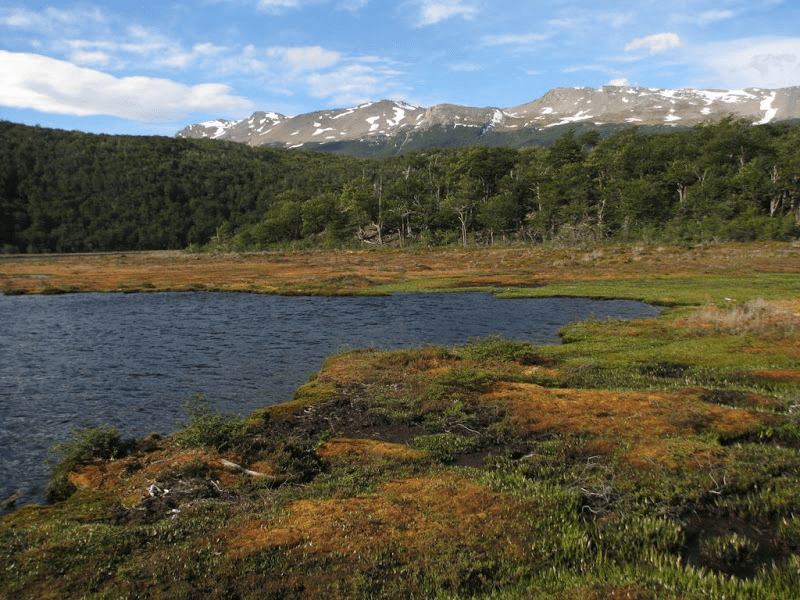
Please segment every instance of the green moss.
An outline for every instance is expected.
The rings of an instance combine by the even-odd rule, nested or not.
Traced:
[[[302,386],[296,390],[291,401],[271,407],[267,411],[270,416],[275,417],[287,418],[319,403],[335,398],[337,393],[335,386],[329,383],[314,380]]]

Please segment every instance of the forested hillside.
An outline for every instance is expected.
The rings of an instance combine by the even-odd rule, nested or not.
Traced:
[[[652,135],[631,127],[602,139],[597,132],[566,132],[550,146],[518,149],[482,146],[422,150],[384,159],[363,159],[318,152],[262,148],[218,141],[82,134],[0,122],[0,246],[3,252],[62,252],[185,248],[189,246],[234,250],[362,244],[402,246],[416,244],[496,244],[511,241],[581,243],[604,240],[663,242],[797,238],[800,233],[800,126],[785,124],[755,126],[729,118],[719,123]]]

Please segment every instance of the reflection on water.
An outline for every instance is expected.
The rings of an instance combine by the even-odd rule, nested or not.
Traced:
[[[181,406],[195,394],[201,394],[219,410],[245,414],[261,406],[283,402],[319,368],[324,358],[342,347],[372,346],[383,349],[433,344],[452,345],[466,342],[470,338],[498,334],[506,338],[541,343],[557,343],[557,330],[570,321],[592,316],[630,318],[655,316],[659,309],[632,301],[565,298],[513,300],[497,300],[489,294],[401,294],[388,297],[294,297],[209,293],[159,293],[151,294],[91,294],[0,297],[0,502],[20,489],[26,492],[18,504],[37,500],[47,479],[46,452],[55,442],[67,440],[73,427],[115,425],[126,437],[174,431],[184,416]]]

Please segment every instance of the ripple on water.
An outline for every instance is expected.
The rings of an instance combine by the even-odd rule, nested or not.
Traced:
[[[261,406],[283,402],[320,366],[325,357],[340,348],[372,346],[381,349],[439,344],[451,345],[494,334],[535,343],[557,343],[557,330],[570,321],[591,317],[639,318],[657,316],[659,309],[633,301],[568,298],[498,300],[486,293],[414,294],[358,298],[291,297],[210,293],[158,293],[150,294],[90,294],[0,297],[0,456],[0,502],[22,489],[25,493],[17,505],[39,500],[49,472],[44,460],[52,444],[68,439],[73,428],[113,424],[126,436],[144,436],[151,432],[170,433],[184,417],[182,406],[195,394],[201,394],[219,410],[247,413]]]

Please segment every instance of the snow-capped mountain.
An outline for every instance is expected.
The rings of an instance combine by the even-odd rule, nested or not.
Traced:
[[[480,131],[510,132],[526,129],[540,129],[576,123],[692,126],[699,123],[715,121],[730,115],[760,124],[800,118],[800,86],[775,90],[751,89],[729,91],[688,89],[684,90],[606,86],[601,88],[556,88],[530,103],[508,108],[480,108],[443,104],[427,108],[389,100],[366,103],[356,107],[321,111],[290,117],[276,113],[258,112],[241,121],[217,120],[188,126],[176,135],[185,138],[212,138],[246,143],[252,146],[273,145],[295,148],[310,145],[316,146],[346,141],[383,139],[440,126],[480,128]]]

